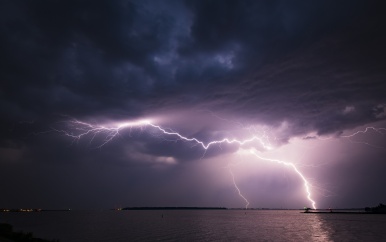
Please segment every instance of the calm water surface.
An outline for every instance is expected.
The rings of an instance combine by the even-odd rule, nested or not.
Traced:
[[[81,211],[59,212],[21,213],[0,213],[0,222],[7,222],[13,225],[16,230],[22,230],[26,232],[33,232],[34,236],[47,239],[58,239],[62,242],[101,241],[386,241],[386,215],[330,214],[306,214],[293,210],[252,210],[248,211],[238,210],[150,210],[148,211]]]

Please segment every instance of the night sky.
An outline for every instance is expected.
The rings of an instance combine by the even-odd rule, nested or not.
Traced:
[[[129,206],[208,206],[245,207],[243,196],[250,202],[249,207],[294,208],[310,206],[302,179],[292,168],[276,161],[293,162],[309,183],[317,208],[358,207],[373,206],[386,201],[386,31],[385,7],[379,1],[171,1],[109,1],[37,0],[32,1],[2,0],[0,7],[0,208],[61,208],[84,209],[115,208]],[[262,138],[244,145],[223,143],[212,145],[206,150],[195,141],[180,140],[178,136],[163,134],[159,129],[146,124],[121,128],[114,136],[105,130],[91,132],[86,123],[100,128],[113,129],[123,123],[140,121],[145,119],[169,132],[177,132],[187,138],[195,138],[205,144],[226,138],[244,140],[253,136]],[[74,136],[90,131],[79,138]]]

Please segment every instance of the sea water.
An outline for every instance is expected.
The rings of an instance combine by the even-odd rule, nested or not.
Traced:
[[[99,241],[386,241],[386,215],[378,214],[305,214],[298,210],[152,210],[129,210],[125,211],[78,211],[60,212],[0,213],[0,222],[6,222],[13,225],[15,231],[33,232],[34,237],[52,240],[57,239],[62,242]]]

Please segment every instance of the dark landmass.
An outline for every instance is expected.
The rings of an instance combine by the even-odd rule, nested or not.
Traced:
[[[304,213],[314,213],[333,214],[386,214],[386,205],[385,205],[381,203],[378,206],[374,207],[367,207],[363,209],[339,209],[315,210],[311,210],[310,208],[306,208],[304,209]],[[353,210],[357,210],[358,211],[353,211]]]
[[[9,240],[17,242],[58,242],[58,240],[47,240],[33,237],[33,234],[31,233],[26,233],[21,231],[19,232],[15,232],[13,229],[12,225],[4,223],[0,223],[0,239],[3,238],[9,239]]]
[[[303,212],[303,213],[312,214],[373,214],[375,213],[371,213],[363,211],[364,212],[360,211],[311,211],[307,212]]]
[[[385,214],[386,214],[386,205],[385,205],[381,203],[378,206],[374,207],[366,207],[365,210],[368,214],[369,213]]]
[[[118,209],[114,209],[117,210],[225,210],[228,208],[222,207],[124,207],[126,208]]]
[[[46,212],[55,211],[53,212],[58,211],[66,211],[64,212],[73,211],[70,209],[44,209],[40,210],[43,212]]]

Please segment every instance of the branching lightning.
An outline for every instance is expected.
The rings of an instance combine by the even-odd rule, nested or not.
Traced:
[[[353,133],[349,135],[345,135],[339,136],[343,138],[347,138],[350,142],[355,143],[367,145],[374,148],[382,149],[386,149],[386,147],[384,147],[372,144],[367,142],[361,141],[355,141],[351,139],[360,134],[365,134],[371,131],[373,131],[381,135],[385,135],[386,133],[386,128],[379,128],[373,127],[369,126],[371,127],[367,127],[363,130],[360,130]]]
[[[348,135],[342,136],[340,137],[350,138],[362,133],[362,134],[366,133],[371,130],[376,132],[382,135],[386,134],[386,128],[367,127],[366,126],[365,130],[360,130],[355,132],[355,133]]]
[[[187,137],[177,132],[162,127],[153,123],[149,120],[141,120],[130,122],[113,123],[109,125],[97,125],[73,119],[67,122],[73,132],[53,128],[54,131],[59,132],[74,139],[75,141],[91,134],[91,143],[98,134],[103,134],[104,138],[102,142],[98,147],[101,148],[115,138],[120,135],[120,131],[126,129],[151,127],[168,136],[174,136],[179,140],[191,142],[202,147],[205,151],[214,145],[220,145],[224,143],[231,144],[237,144],[241,147],[246,144],[257,141],[265,150],[271,150],[273,149],[269,142],[268,136],[264,135],[261,136],[253,135],[249,138],[240,140],[235,138],[224,138],[220,140],[214,140],[209,142],[205,142],[193,137]],[[312,198],[310,186],[309,182],[307,181],[305,177],[293,163],[274,159],[265,158],[259,155],[255,150],[251,150],[251,153],[262,160],[279,163],[292,168],[301,178],[304,184],[307,198],[311,203],[313,208],[316,209],[316,203]],[[233,183],[239,195],[246,203],[246,208],[248,208],[249,202],[242,194],[235,181],[234,175],[230,167],[229,168],[232,177]]]

